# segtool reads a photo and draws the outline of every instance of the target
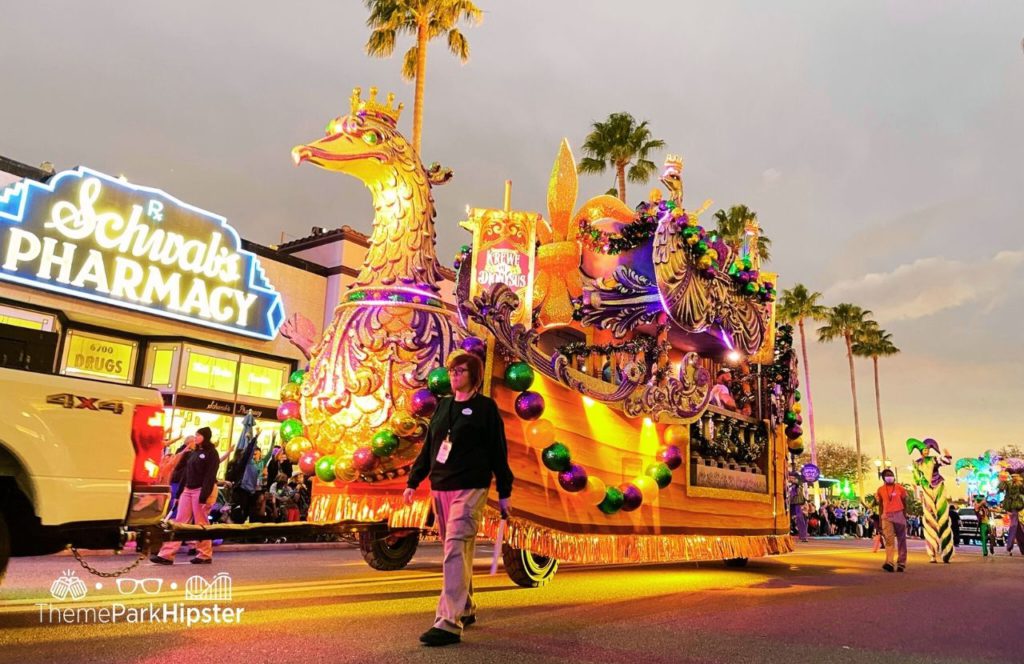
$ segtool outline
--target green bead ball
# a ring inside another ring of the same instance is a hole
[[[655,463],[649,465],[646,469],[645,474],[655,480],[660,490],[668,487],[672,480],[672,470],[664,463]]]
[[[624,497],[622,491],[615,487],[606,487],[605,498],[598,504],[598,508],[604,513],[610,515],[619,511],[622,507],[624,503]]]
[[[290,374],[289,382],[299,384],[301,384],[307,372],[305,369],[297,369]]]
[[[783,419],[786,424],[792,424],[796,422],[797,416],[795,412],[790,410],[785,413]]]
[[[443,367],[439,367],[429,372],[427,379],[427,386],[431,393],[438,397],[446,396],[451,393],[451,386],[449,374],[447,368]]]
[[[556,442],[542,450],[542,460],[545,466],[551,471],[560,472],[568,470],[571,461],[569,449],[562,443]]]
[[[287,443],[287,442],[296,437],[302,435],[303,431],[303,425],[301,421],[296,419],[287,419],[281,423],[280,430],[282,440]]]
[[[336,478],[335,468],[336,459],[332,456],[323,456],[316,462],[315,471],[316,475],[321,481],[329,483],[334,482]]]
[[[516,362],[511,364],[506,368],[504,380],[509,389],[519,392],[526,391],[532,386],[535,376],[534,371],[530,365],[524,362]]]
[[[392,454],[398,447],[400,443],[399,437],[393,432],[389,430],[383,430],[376,433],[371,440],[370,448],[374,455],[378,457],[386,457]]]

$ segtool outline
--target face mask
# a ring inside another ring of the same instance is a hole
[[[888,477],[888,476],[884,478],[884,480],[885,484],[890,485],[894,484],[895,482],[895,478],[893,477]]]

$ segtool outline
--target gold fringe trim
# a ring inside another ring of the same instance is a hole
[[[689,534],[659,535],[634,534],[622,535],[572,534],[537,525],[527,520],[512,517],[508,520],[503,540],[514,548],[528,550],[540,556],[552,557],[564,562],[595,564],[674,562],[752,558],[789,553],[795,549],[790,535],[709,535]],[[310,510],[310,521],[331,522],[344,520],[377,521],[387,520],[391,528],[425,528],[430,506],[430,499],[417,499],[412,506],[405,506],[398,495],[352,495],[341,493],[315,495]],[[490,540],[496,539],[500,517],[498,510],[486,507],[479,534]]]
[[[369,522],[387,521],[390,528],[425,528],[430,509],[430,499],[416,499],[412,505],[404,505],[401,495],[365,494],[330,493],[322,492],[313,496],[308,514],[308,521],[319,523],[331,523],[350,520]]]
[[[603,535],[569,534],[513,517],[509,519],[505,531],[504,542],[515,548],[528,550],[538,555],[554,558],[564,562],[599,564],[671,562],[752,558],[789,553],[795,549],[790,535],[749,536],[745,535],[703,535],[689,534],[655,535],[636,534],[624,535]],[[500,516],[498,512],[488,509],[480,530],[491,539],[496,538]]]

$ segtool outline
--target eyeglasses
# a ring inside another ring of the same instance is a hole
[[[140,589],[147,595],[154,595],[159,593],[162,587],[163,579],[159,578],[136,579],[130,578],[118,578],[116,582],[118,590],[122,595],[129,595],[133,594]]]
[[[450,370],[449,373],[452,375],[462,375],[468,373],[468,369],[461,367],[457,367]]]

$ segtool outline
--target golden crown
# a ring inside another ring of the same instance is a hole
[[[359,113],[368,113],[373,114],[387,121],[396,126],[401,112],[404,106],[401,102],[396,108],[394,105],[395,93],[388,93],[385,104],[378,103],[377,98],[378,87],[370,87],[370,98],[364,101],[361,97],[361,88],[353,88],[351,99],[351,112],[354,116]]]
[[[667,167],[671,166],[681,171],[683,170],[684,164],[683,160],[681,156],[677,154],[668,154],[665,159],[664,165]]]

